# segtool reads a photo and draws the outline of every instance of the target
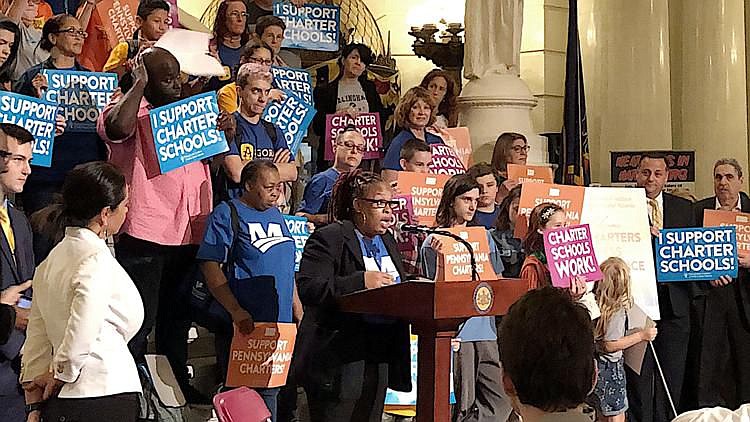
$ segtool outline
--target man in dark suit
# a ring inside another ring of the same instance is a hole
[[[734,409],[750,400],[750,316],[750,251],[739,249],[740,270],[737,281],[727,277],[705,284],[695,299],[697,320],[693,330],[692,355],[691,365],[697,372],[690,386],[691,406],[696,408],[720,406]],[[695,219],[699,226],[703,226],[704,210],[720,210],[750,213],[750,198],[741,191],[744,184],[742,166],[734,159],[721,159],[714,164],[714,180],[715,196],[704,199],[695,205]]]
[[[0,128],[0,148],[11,153],[7,159],[6,170],[0,174],[0,290],[5,290],[13,286],[22,285],[32,279],[34,270],[34,260],[31,227],[23,212],[16,210],[7,199],[7,195],[22,192],[27,177],[31,173],[30,164],[32,157],[32,135],[26,130],[16,125],[1,123]],[[25,339],[25,330],[29,314],[29,308],[19,305],[13,306],[16,315],[15,328],[4,345],[0,346],[0,420],[10,422],[25,421],[25,403],[23,394],[18,381],[20,365],[20,351]]]
[[[686,368],[687,353],[690,336],[690,305],[695,287],[692,282],[658,283],[657,288],[661,319],[657,323],[659,333],[653,343],[671,397],[678,412],[681,404],[681,395]],[[665,156],[657,153],[643,153],[637,170],[636,181],[638,186],[644,188],[646,192],[652,236],[657,236],[662,228],[684,228],[693,226],[693,209],[690,201],[663,192],[668,176],[669,171]],[[656,421],[661,422],[670,420],[675,416],[670,406],[667,391],[656,367],[656,361],[650,349],[647,349],[640,376],[628,369],[628,399],[630,406],[629,417],[631,421],[647,422]]]

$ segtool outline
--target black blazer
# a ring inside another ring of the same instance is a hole
[[[0,291],[10,286],[22,283],[33,278],[35,268],[32,241],[32,231],[28,220],[24,214],[8,203],[8,211],[15,242],[16,249],[14,258],[4,232],[0,229]],[[0,396],[14,393],[16,388],[18,377],[14,360],[18,359],[21,348],[25,340],[24,332],[13,329],[4,345],[0,345]]]
[[[660,310],[662,318],[679,317],[688,317],[690,313],[690,301],[698,289],[695,282],[676,282],[674,283],[657,283],[657,288]],[[695,226],[694,218],[693,205],[690,201],[664,192],[663,195],[663,222],[664,228],[687,228]]]
[[[750,327],[750,270],[740,267],[737,280],[731,286],[735,291],[741,316],[746,327]],[[698,226],[703,226],[704,211],[707,209],[715,209],[716,201],[716,196],[699,201],[695,205],[695,220]],[[746,213],[750,213],[750,197],[742,191],[740,194],[740,207],[742,212]],[[704,291],[712,289],[707,283],[703,286]]]
[[[337,397],[361,389],[362,373],[353,368],[363,361],[389,363],[388,387],[400,391],[411,391],[409,327],[405,322],[399,321],[388,324],[374,324],[365,320],[362,315],[345,313],[337,309],[337,299],[346,294],[364,290],[364,277],[365,267],[359,242],[352,221],[334,222],[315,231],[306,243],[297,277],[298,294],[304,307],[304,316],[299,329],[296,371],[303,384],[325,390]],[[395,241],[390,233],[381,237],[403,281],[406,276]]]

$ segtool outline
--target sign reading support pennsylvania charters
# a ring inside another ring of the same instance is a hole
[[[132,37],[137,28],[135,20],[139,4],[139,0],[102,0],[96,4],[96,10],[103,22],[103,29],[111,48],[112,48],[120,42],[124,42]]]
[[[297,216],[287,215],[283,215],[284,219],[291,235],[295,243],[295,272],[299,271],[299,267],[306,242],[310,235],[308,227],[308,222],[306,218]]]
[[[34,138],[32,149],[33,155],[32,163],[37,166],[50,167],[51,165],[54,142],[57,110],[57,104],[41,99],[34,98],[3,91],[0,94],[0,122],[16,124],[28,130]]]
[[[275,0],[273,6],[273,14],[285,21],[286,26],[282,47],[335,52],[339,47],[340,7],[336,6],[313,4],[306,4],[300,8],[288,2]]]
[[[254,330],[248,335],[242,335],[236,327],[229,353],[229,358],[226,385],[230,387],[245,386],[256,388],[271,388],[285,385],[290,366],[296,338],[296,325],[292,323],[278,323],[256,322]]]
[[[341,132],[349,125],[353,125],[363,135],[365,142],[365,151],[363,155],[363,159],[378,159],[383,157],[382,146],[382,136],[379,113],[360,113],[356,117],[352,117],[346,114],[328,114],[326,117],[325,142],[325,159],[329,161],[334,161],[333,145],[337,136]]]
[[[400,171],[397,177],[397,184],[399,192],[403,195],[411,195],[414,214],[417,220],[418,224],[423,225],[433,226],[435,222],[437,208],[441,199],[443,188],[449,177],[448,175],[433,175],[425,173],[420,173]]]
[[[66,132],[85,132],[92,133],[96,132],[96,122],[100,113],[109,101],[113,92],[118,87],[118,79],[116,74],[112,73],[86,72],[55,70],[43,70],[47,77],[48,83],[48,88],[44,93],[44,100],[59,104],[63,115],[66,120]]]
[[[211,92],[191,97],[168,105],[153,109],[149,113],[154,143],[161,172],[164,173],[191,163],[202,160],[227,151],[228,146],[223,132],[216,128],[219,111],[215,92]]]
[[[296,156],[301,144],[302,139],[306,136],[308,128],[315,114],[316,110],[312,105],[305,102],[291,91],[287,90],[283,90],[287,98],[281,103],[274,101],[270,102],[263,114],[262,118],[278,127],[283,133],[292,157]]]
[[[730,211],[705,209],[704,214],[704,227],[715,227],[732,226],[736,228],[736,233],[738,249],[742,251],[750,251],[750,214]]]
[[[292,91],[304,101],[311,105],[314,105],[311,78],[310,73],[304,70],[285,67],[272,66],[271,71],[276,85],[279,89]]]
[[[738,272],[736,231],[734,227],[721,227],[676,229],[663,229],[656,241],[656,249],[657,281],[662,282],[670,282],[700,280],[715,280],[722,276],[736,277]]]

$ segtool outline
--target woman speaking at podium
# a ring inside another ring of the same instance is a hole
[[[404,271],[394,238],[387,230],[393,222],[392,207],[399,203],[393,200],[390,186],[373,173],[356,170],[341,175],[334,186],[329,207],[329,219],[333,223],[315,231],[306,243],[297,279],[299,295],[305,311],[298,335],[297,371],[308,396],[311,420],[315,422],[380,422],[387,388],[399,391],[411,391],[409,329],[406,323],[386,317],[344,313],[338,310],[337,299],[349,293],[391,285],[404,280]]]

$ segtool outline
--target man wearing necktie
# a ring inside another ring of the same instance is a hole
[[[653,342],[672,399],[679,413],[681,406],[681,395],[686,369],[687,351],[690,338],[691,319],[690,306],[694,288],[692,281],[677,283],[657,283],[657,289],[661,319],[656,323],[660,333]],[[641,156],[636,176],[637,185],[645,189],[648,203],[649,218],[653,240],[662,228],[684,228],[693,226],[693,209],[690,201],[662,192],[670,174],[666,158],[662,153],[648,152]],[[641,422],[659,422],[668,421],[675,417],[672,412],[662,380],[657,369],[654,357],[650,349],[647,349],[640,376],[627,369],[628,391],[628,399],[630,406],[630,420]]]
[[[741,248],[738,253],[739,269],[737,280],[726,277],[704,284],[695,300],[697,320],[693,327],[692,348],[690,365],[696,372],[689,385],[689,407],[698,408],[719,406],[734,409],[750,400],[750,330],[750,254]],[[717,160],[713,170],[715,196],[707,198],[695,204],[695,219],[699,226],[703,226],[705,210],[719,210],[750,213],[750,197],[742,191],[744,185],[743,170],[737,160],[731,158]]]
[[[31,172],[30,163],[32,156],[32,136],[27,130],[12,124],[0,123],[0,150],[6,150],[9,154],[5,160],[6,168],[0,175],[0,227],[2,231],[0,238],[0,291],[13,286],[31,282],[35,270],[31,227],[27,218],[8,201],[7,195],[19,193],[23,190],[26,179]],[[0,346],[0,420],[10,422],[25,421],[25,401],[18,381],[19,375],[17,371],[20,366],[20,353],[25,337],[25,331],[30,309],[16,305],[14,309],[16,316],[15,330],[11,334],[7,342]]]

